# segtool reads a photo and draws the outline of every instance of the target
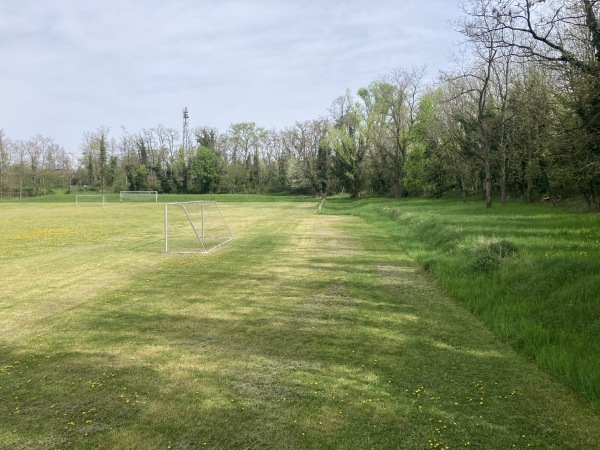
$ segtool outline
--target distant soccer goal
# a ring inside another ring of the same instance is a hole
[[[84,195],[76,195],[76,207],[91,206],[97,206],[104,207],[106,203],[105,195],[90,195],[92,194]]]
[[[207,253],[221,246],[234,238],[228,225],[217,203],[213,201],[193,201],[187,202],[166,203],[164,212],[165,236],[165,252],[178,253]]]
[[[158,191],[120,191],[120,202],[126,202],[130,201],[135,202],[144,202],[142,201],[151,202],[158,202]]]

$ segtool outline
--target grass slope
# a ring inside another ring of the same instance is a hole
[[[479,201],[465,205],[453,200],[432,201],[422,200],[373,200],[354,202],[342,198],[328,202],[329,208],[337,213],[349,213],[359,215],[386,232],[410,255],[435,276],[449,294],[478,315],[496,332],[526,356],[534,359],[545,369],[584,396],[600,411],[600,305],[598,298],[600,287],[600,213],[578,214],[541,205],[512,204],[487,210]]]
[[[0,204],[0,271],[7,276],[0,299],[0,447],[9,449],[54,448],[108,449],[221,448],[337,449],[394,448],[594,448],[600,440],[600,420],[586,403],[499,341],[485,325],[442,293],[428,275],[421,271],[387,232],[357,217],[314,215],[314,203],[230,203],[221,207],[237,239],[208,256],[161,254],[161,205],[141,205],[79,210],[68,204]]]

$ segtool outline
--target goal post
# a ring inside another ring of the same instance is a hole
[[[76,195],[75,200],[76,198],[76,207],[89,206],[99,206],[104,207],[106,204],[106,196],[104,195],[80,194],[82,195]]]
[[[141,201],[158,202],[158,191],[120,191],[120,202],[122,203],[125,201]]]
[[[189,202],[179,202],[165,203],[164,212],[165,253],[207,253],[221,246],[234,238],[232,233],[216,201],[191,201]]]

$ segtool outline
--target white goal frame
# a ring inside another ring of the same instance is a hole
[[[207,201],[203,200],[201,201],[175,202],[165,203],[164,208],[164,215],[165,253],[207,253],[217,248],[234,239],[233,235],[216,201]],[[175,251],[169,249],[169,207],[177,207],[181,208],[190,227],[189,231],[192,236],[194,235],[199,244],[198,250]],[[205,229],[205,207],[213,207],[218,215],[218,219],[222,220],[223,228],[223,236],[207,236]],[[199,222],[195,223],[190,213],[190,207],[200,207],[201,215]],[[217,239],[219,243],[213,246],[207,245],[207,239]]]
[[[138,195],[144,195],[149,197],[152,196],[154,197],[154,202],[158,203],[158,192],[156,191],[120,191],[120,202],[122,203],[124,198],[129,199],[136,202],[135,197]]]
[[[80,194],[82,195],[76,195],[76,206],[80,208],[80,203],[84,203],[87,205],[97,206],[96,205],[100,206],[100,202],[92,201],[94,202],[80,202],[80,198],[88,197],[101,198],[101,206],[105,208],[106,202],[106,196],[104,195]]]

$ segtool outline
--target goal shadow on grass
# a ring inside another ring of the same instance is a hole
[[[234,239],[232,238],[224,237],[224,238],[205,240],[201,243],[190,239],[184,239],[185,243],[180,245],[180,248],[186,249],[181,251],[173,251],[165,252],[165,242],[164,238],[148,241],[132,246],[127,247],[128,250],[132,251],[148,253],[159,253],[190,254],[205,254],[214,252],[219,250],[220,247]]]
[[[146,242],[127,248],[130,250],[133,251],[148,253],[164,253],[164,238]]]

